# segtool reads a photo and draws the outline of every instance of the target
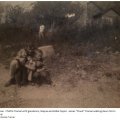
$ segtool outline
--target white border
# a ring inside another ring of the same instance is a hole
[[[6,116],[15,116],[15,118],[10,118],[10,120],[35,120],[33,119],[38,120],[120,120],[120,108],[0,108],[0,115],[1,116],[2,114]],[[78,110],[82,111],[87,110],[93,111],[98,110],[102,111],[107,110],[107,111],[112,110],[116,112],[28,112],[30,113],[24,112],[6,112],[6,110],[18,110],[16,111],[22,110],[24,111],[27,110],[25,111],[40,110],[38,111],[43,110],[45,111],[50,110],[57,110],[59,111],[64,110],[62,111],[76,110],[74,111]],[[33,0],[18,0],[20,1],[27,1],[25,2],[33,1]],[[42,1],[52,1],[50,0],[41,0]],[[82,1],[90,1],[92,0],[81,0]],[[11,2],[12,2],[15,1],[19,1],[17,0],[12,0]],[[66,1],[72,1],[74,0],[65,0]],[[114,1],[112,0],[106,0],[107,1]],[[53,1],[57,1],[59,0],[51,0]],[[9,0],[5,0],[3,1],[8,1],[9,2]],[[116,1],[120,1],[120,0],[115,0]],[[39,0],[35,0],[35,1],[39,1]],[[60,0],[60,1],[64,1],[64,0]],[[79,0],[75,0],[75,1],[79,1]],[[93,0],[92,1],[96,1],[97,0]],[[101,1],[105,1],[105,0],[101,0]],[[4,113],[1,112],[2,111],[4,111]],[[4,2],[1,0],[0,0],[0,1]],[[2,119],[5,120],[5,118]],[[0,119],[2,120],[1,117]]]

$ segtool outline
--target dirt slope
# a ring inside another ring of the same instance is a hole
[[[5,82],[8,80],[8,70],[6,70],[2,64],[0,67],[0,107],[111,107],[120,107],[120,74],[119,59],[120,55],[113,55],[115,56],[110,56],[106,58],[106,57],[100,60],[100,59],[96,57],[95,61],[84,57],[74,58],[68,60],[67,58],[65,59],[62,58],[60,59],[48,66],[50,68],[53,82],[55,83],[55,86],[43,85],[39,87],[37,86],[32,86],[30,85],[19,88],[15,87],[14,85],[7,88],[4,87]],[[109,57],[109,62],[108,60]]]

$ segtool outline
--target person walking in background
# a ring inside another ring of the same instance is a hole
[[[39,30],[39,41],[42,42],[45,38],[45,25],[40,25]]]

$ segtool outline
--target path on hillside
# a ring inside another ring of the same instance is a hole
[[[4,87],[4,83],[8,80],[8,70],[5,69],[1,64],[0,69],[0,107],[120,107],[120,82],[118,81],[105,81],[104,79],[100,81],[91,81],[79,79],[81,80],[77,81],[73,78],[69,78],[71,77],[70,73],[66,74],[62,74],[55,76],[52,78],[56,85],[57,86],[42,85],[41,87],[33,86],[29,85],[24,87],[18,88],[15,86],[14,85],[7,88]],[[67,81],[69,79],[70,79],[75,82],[73,82]]]

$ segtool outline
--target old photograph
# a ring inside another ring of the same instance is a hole
[[[119,108],[120,106],[120,2],[114,1],[44,1],[0,1],[0,108]]]

